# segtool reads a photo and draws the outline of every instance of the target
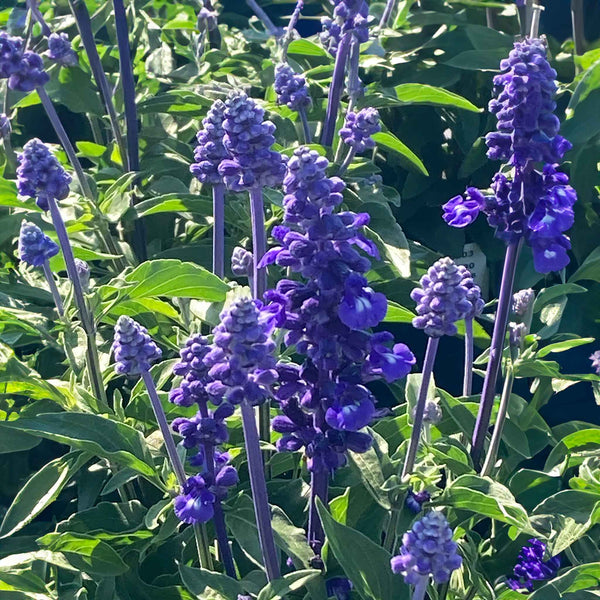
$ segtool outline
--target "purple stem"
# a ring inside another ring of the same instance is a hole
[[[266,237],[264,217],[264,212],[263,193],[260,187],[250,188],[249,193],[250,197],[251,220],[253,243],[253,297],[257,299],[262,299],[267,287],[267,274],[265,268],[258,269],[258,265],[266,251]]]
[[[59,293],[51,270],[49,264],[48,260],[45,260],[43,264],[43,270],[49,287],[52,294],[55,305],[58,313],[60,317],[64,317],[64,306],[61,297]]]
[[[489,426],[495,395],[496,384],[499,375],[508,319],[512,302],[512,297],[517,263],[522,243],[522,239],[508,244],[506,251],[497,311],[495,320],[490,349],[489,359],[483,385],[480,404],[472,440],[471,454],[475,467],[479,465],[483,451],[486,434]]]
[[[363,95],[363,87],[359,75],[360,44],[357,39],[353,37],[349,56],[348,69],[347,85],[349,97],[348,108],[348,112],[353,110],[358,100]]]
[[[340,178],[346,171],[352,162],[355,156],[356,152],[354,148],[350,148],[348,153],[343,162],[340,166],[338,173],[337,174]]]
[[[213,521],[221,558],[227,575],[235,579],[237,578],[235,566],[229,544],[223,509],[220,498],[216,497],[213,504],[214,510]],[[212,477],[212,481],[215,482],[214,444],[209,443],[203,443],[202,448],[204,453],[206,469]],[[202,418],[208,418],[209,414],[206,402],[199,402],[199,410]]]
[[[412,596],[411,595],[411,600],[424,600],[427,590],[429,580],[429,576],[427,575],[421,577],[419,581],[415,584]]]
[[[65,262],[67,273],[72,285],[76,304],[78,308],[80,320],[87,339],[87,365],[90,382],[94,393],[98,399],[106,405],[107,399],[102,378],[96,344],[96,330],[94,320],[88,309],[80,279],[77,271],[73,252],[65,225],[55,199],[48,198],[50,214],[55,228]]]
[[[129,31],[126,13],[123,0],[113,0],[117,41],[119,52],[119,61],[120,73],[123,91],[126,127],[127,151],[127,162],[129,171],[138,172],[140,168],[139,155],[139,133],[136,103],[135,85],[129,39]],[[141,262],[147,259],[146,237],[144,224],[141,219],[135,219],[134,224],[134,234],[133,243],[137,257]],[[135,203],[132,195],[131,204]]]
[[[396,3],[396,0],[388,0],[386,4],[385,8],[379,23],[379,28],[382,28],[386,26],[392,13]]]
[[[473,361],[473,318],[467,318],[465,321],[465,337],[464,341],[465,345],[465,360],[464,367],[463,390],[463,396],[470,396],[472,392]]]
[[[90,17],[84,0],[68,0],[77,25],[83,45],[89,60],[91,71],[99,91],[108,114],[112,132],[119,149],[121,157],[125,165],[127,160],[127,154],[123,136],[120,129],[117,115],[108,81],[106,77],[96,45]]]
[[[224,215],[225,205],[225,186],[222,184],[215,184],[212,189],[213,197],[213,273],[222,279],[224,276],[224,237],[225,219]]]
[[[320,142],[324,146],[330,146],[332,145],[340,102],[344,86],[344,78],[352,37],[352,32],[345,32],[337,50],[331,86],[329,92],[325,123],[324,124]]]
[[[423,422],[424,413],[429,385],[433,371],[437,351],[439,344],[439,337],[429,337],[424,362],[422,377],[417,404],[415,409],[415,413],[409,446],[402,473],[402,480],[408,475],[412,474],[418,450]]]
[[[47,37],[51,35],[51,30],[47,24],[37,5],[37,0],[27,0],[26,4],[29,8],[34,18],[39,24],[41,27],[43,35]]]
[[[301,107],[298,112],[302,126],[305,144],[309,144],[312,142],[312,138],[309,125],[305,107]]]
[[[316,503],[318,497],[326,507],[328,500],[328,491],[329,475],[327,471],[311,472],[310,504],[309,509],[308,538],[309,544],[317,556],[320,555],[325,540],[325,536],[321,521],[318,514]]]
[[[272,581],[280,577],[279,563],[275,546],[271,522],[271,516],[259,439],[254,410],[250,403],[245,400],[241,404],[241,411],[251,488],[253,497],[256,520],[263,559],[268,581]]]
[[[255,0],[246,0],[246,3],[256,15],[260,20],[263,24],[268,32],[273,36],[278,37],[279,31],[265,11],[260,6]]]

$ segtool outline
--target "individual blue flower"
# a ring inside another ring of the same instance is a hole
[[[528,592],[532,592],[534,588],[534,582],[552,579],[556,576],[561,563],[559,555],[553,557],[546,561],[543,560],[546,552],[546,544],[535,538],[529,540],[527,545],[522,548],[513,571],[513,576],[507,579],[507,585],[512,589],[517,591],[524,590]]]
[[[241,247],[236,246],[233,251],[231,259],[231,269],[233,274],[239,277],[252,275],[253,267],[253,253]]]
[[[24,46],[24,42],[22,38],[9,36],[6,32],[0,31],[0,78],[8,78],[13,74],[19,72]]]
[[[255,406],[264,402],[269,393],[269,386],[277,380],[276,362],[273,356],[274,344],[270,337],[273,326],[270,320],[263,318],[256,301],[248,299],[239,299],[220,315],[221,322],[213,330],[214,336],[213,347],[203,360],[209,368],[208,375],[212,381],[206,386],[207,393],[218,402],[222,397],[234,405],[246,400]]]
[[[387,300],[384,294],[374,292],[368,285],[366,278],[353,272],[345,281],[345,291],[338,310],[338,314],[342,323],[355,330],[363,329],[377,326],[385,317],[387,310]]]
[[[455,323],[469,315],[473,308],[468,298],[468,289],[463,285],[464,273],[450,258],[442,258],[432,265],[420,281],[420,287],[413,290],[410,297],[417,302],[417,316],[413,320],[413,326],[424,331],[429,337],[440,337],[444,335],[456,335],[457,331]]]
[[[204,128],[197,133],[197,145],[194,151],[195,162],[190,166],[190,172],[202,183],[214,185],[222,183],[222,177],[218,171],[221,161],[229,157],[228,153],[223,144],[225,133],[223,127],[225,104],[222,100],[215,100],[202,122]]]
[[[372,421],[375,411],[374,397],[370,391],[362,385],[343,383],[339,383],[335,388],[334,398],[325,412],[325,420],[328,425],[333,428],[342,431],[358,431],[366,426]]]
[[[339,134],[342,141],[353,149],[355,153],[361,153],[369,149],[373,149],[375,145],[372,135],[382,130],[381,127],[379,113],[375,108],[368,107],[362,109],[357,112],[349,111],[346,115],[344,127],[340,129]]]
[[[399,554],[391,559],[392,572],[402,574],[406,583],[410,585],[417,585],[425,578],[431,576],[435,584],[448,583],[452,572],[462,566],[462,559],[457,550],[457,544],[452,539],[453,533],[444,515],[438,511],[431,511],[415,523],[410,531],[404,534]]]
[[[286,63],[280,63],[275,67],[274,89],[277,95],[277,103],[281,105],[285,105],[292,110],[296,111],[305,110],[309,108],[311,104],[311,100],[306,80],[303,76],[298,74]]]
[[[535,299],[535,293],[533,289],[529,288],[528,289],[524,289],[517,292],[513,295],[513,304],[512,308],[514,313],[520,317],[524,317],[528,312],[532,304]]]
[[[485,204],[483,195],[477,188],[468,187],[464,197],[460,195],[456,196],[443,205],[443,218],[450,226],[460,228],[465,227],[473,222],[484,208]]]
[[[479,286],[475,284],[471,272],[464,266],[459,264],[458,269],[462,277],[461,285],[467,290],[467,299],[470,303],[471,307],[469,311],[466,313],[465,318],[473,318],[479,316],[484,309],[485,303],[481,296],[481,290]]]
[[[5,32],[0,32],[0,78],[6,78],[10,89],[23,92],[29,92],[36,88],[45,85],[49,80],[49,76],[44,70],[43,60],[41,56],[31,51],[25,51],[24,39],[17,37],[11,37]]]
[[[78,63],[78,58],[71,45],[71,41],[66,33],[51,33],[48,38],[48,51],[45,53],[48,58],[56,62],[60,65],[66,67],[76,66]]]
[[[196,475],[188,478],[181,494],[176,497],[174,501],[174,510],[177,517],[182,521],[189,524],[205,523],[212,519],[214,515],[214,507],[215,495],[208,489],[204,478],[200,475]]]
[[[274,135],[275,127],[273,123],[264,120],[264,110],[244,93],[232,93],[225,103],[223,127],[224,131],[223,145],[231,157],[222,161],[219,166],[219,173],[223,178],[228,188],[237,192],[257,187],[273,187],[281,184],[285,173],[285,163],[281,154],[270,149],[275,141]]]
[[[396,381],[405,377],[409,373],[416,362],[416,358],[407,346],[401,343],[394,344],[394,338],[392,334],[384,331],[372,334],[369,343],[369,352],[362,369],[364,378],[377,377],[382,377],[389,383]]]
[[[598,350],[593,353],[589,358],[591,362],[593,368],[599,376],[600,374],[600,350]]]
[[[488,156],[493,159],[506,161],[521,168],[531,162],[543,162],[554,164],[560,162],[566,151],[571,148],[571,144],[558,134],[560,122],[553,112],[556,107],[554,97],[557,87],[555,82],[556,72],[548,63],[546,45],[542,39],[534,38],[527,38],[515,43],[509,57],[501,62],[500,66],[502,73],[494,77],[495,97],[490,103],[489,109],[498,119],[497,132],[490,133],[485,137],[488,148]]]
[[[77,274],[79,278],[82,288],[85,294],[89,291],[90,283],[90,278],[91,272],[88,263],[78,258],[75,258],[75,263]]]
[[[419,492],[414,492],[410,488],[405,500],[405,506],[412,512],[416,514],[420,513],[423,505],[432,498],[427,490],[423,490]]]
[[[17,188],[20,195],[35,198],[38,206],[44,210],[49,210],[48,199],[60,200],[68,196],[71,178],[45,144],[35,137],[34,139],[28,141],[23,148],[23,152],[18,155],[17,180]]]
[[[153,363],[161,358],[162,352],[151,338],[145,328],[128,316],[121,315],[115,326],[115,333],[112,349],[116,363],[115,370],[118,374],[124,374],[131,377],[147,372]]]
[[[442,418],[443,414],[440,406],[438,402],[434,399],[427,399],[425,405],[423,416],[423,424],[435,425],[439,424]],[[414,420],[416,406],[412,413],[412,417]]]
[[[52,257],[58,254],[59,250],[59,246],[47,236],[46,236],[38,226],[24,220],[21,225],[18,246],[19,256],[22,261],[32,266],[36,267],[41,266]]]

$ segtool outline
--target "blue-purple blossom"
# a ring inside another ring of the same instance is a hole
[[[41,266],[49,259],[58,254],[59,250],[59,246],[47,236],[43,232],[37,225],[24,220],[21,225],[18,246],[19,256],[22,261],[28,264],[36,267]]]
[[[320,40],[333,57],[337,54],[337,49],[341,40],[342,35],[348,32],[352,32],[360,44],[369,40],[368,23],[368,17],[369,9],[366,0],[334,0],[335,5],[333,13],[333,18],[325,17],[321,18],[322,31],[320,35]]]
[[[488,110],[498,118],[497,131],[487,134],[488,155],[491,159],[505,161],[512,165],[523,167],[531,162],[559,163],[567,150],[571,149],[571,144],[564,138],[558,134],[560,123],[554,112],[556,105],[554,98],[557,87],[555,81],[557,73],[548,63],[545,41],[537,38],[527,38],[522,41],[515,42],[514,47],[507,59],[501,61],[500,68],[502,72],[494,77],[495,97],[490,102]]]
[[[116,363],[115,370],[118,374],[124,374],[131,377],[147,372],[153,363],[160,359],[162,355],[162,351],[151,338],[145,328],[128,316],[121,315],[114,328],[115,332],[112,349]]]
[[[394,344],[393,336],[386,332],[371,333],[370,329],[380,323],[386,315],[387,303],[384,295],[370,288],[364,275],[370,268],[370,262],[364,254],[377,256],[376,246],[364,236],[362,229],[368,222],[368,215],[335,211],[342,201],[343,181],[325,176],[328,160],[304,146],[296,150],[288,162],[288,169],[284,182],[285,223],[274,228],[271,235],[280,245],[268,251],[261,261],[261,266],[274,263],[300,275],[300,280],[283,279],[264,296],[268,303],[264,311],[272,316],[276,325],[286,331],[284,342],[305,358],[303,365],[279,364],[276,392],[283,414],[273,420],[273,430],[283,434],[276,447],[284,452],[305,449],[308,469],[314,472],[332,471],[346,463],[346,451],[365,452],[371,443],[370,435],[358,432],[375,417],[375,399],[364,383],[382,377],[391,382],[406,376],[415,362],[414,356],[404,344]]]
[[[457,331],[455,323],[472,313],[473,307],[468,296],[470,290],[463,284],[464,272],[448,257],[439,260],[430,267],[427,272],[420,280],[420,287],[414,289],[411,294],[411,298],[417,302],[416,312],[418,316],[413,319],[413,326],[424,331],[429,337],[440,337],[444,335],[456,335]]]
[[[357,153],[361,153],[366,150],[375,148],[375,142],[372,138],[372,135],[382,130],[381,127],[379,113],[375,108],[368,107],[362,109],[357,112],[349,111],[346,115],[344,127],[340,129],[339,134],[343,142],[349,146]]]
[[[277,95],[277,103],[281,105],[285,105],[292,110],[296,111],[305,110],[309,108],[312,103],[306,79],[302,75],[295,73],[288,63],[282,63],[277,65],[275,69],[274,88]]]
[[[253,270],[253,253],[241,247],[238,246],[234,248],[231,259],[231,270],[234,275],[240,277],[244,276],[246,277],[252,274]]]
[[[462,559],[457,550],[457,544],[452,540],[453,534],[444,515],[437,511],[432,511],[416,522],[410,531],[404,534],[399,554],[391,559],[392,572],[402,574],[406,583],[410,585],[415,585],[421,582],[423,578],[431,575],[435,584],[440,584],[448,582],[452,572],[462,566]]]
[[[23,92],[29,92],[36,88],[45,85],[49,80],[49,75],[45,72],[42,57],[31,51],[26,51],[23,38],[10,36],[5,32],[0,32],[0,78],[7,78],[10,89]]]
[[[350,600],[353,587],[352,581],[345,577],[331,577],[326,580],[326,590],[328,598],[335,598],[335,600]]]
[[[75,258],[75,265],[78,277],[81,284],[82,289],[86,294],[89,290],[90,282],[90,278],[91,272],[88,263],[78,258]]]
[[[78,64],[78,59],[76,54],[71,45],[71,41],[66,33],[51,33],[48,38],[48,50],[45,54],[48,58],[56,62],[60,65],[66,67],[74,66]]]
[[[462,280],[461,284],[467,291],[467,298],[471,305],[470,311],[466,314],[466,318],[473,318],[478,316],[482,313],[485,303],[481,297],[481,290],[479,286],[474,283],[472,275],[468,269],[464,265],[459,265],[458,269],[462,276]]]
[[[174,501],[174,511],[177,517],[182,521],[189,524],[208,522],[214,515],[214,505],[215,497],[213,493],[209,490],[205,480],[201,475],[197,475],[188,478],[181,494],[176,497]]]
[[[444,213],[443,218],[450,226],[460,228],[465,227],[473,222],[484,208],[485,204],[484,197],[477,188],[468,187],[463,197],[459,195],[454,197],[445,204],[443,206]]]
[[[600,350],[598,350],[593,353],[589,358],[591,362],[591,365],[598,375],[600,375]]]
[[[412,512],[416,514],[420,513],[423,505],[432,498],[427,490],[423,490],[419,492],[413,492],[412,489],[409,489],[405,501],[405,506]]]
[[[18,155],[17,180],[17,188],[20,195],[35,198],[38,206],[44,210],[49,210],[48,199],[60,200],[68,196],[71,178],[45,144],[35,137],[34,139],[28,141],[23,148],[23,152]]]
[[[228,153],[223,144],[225,133],[223,126],[225,103],[220,100],[215,100],[202,122],[204,128],[197,133],[197,145],[194,151],[195,162],[190,166],[191,173],[202,183],[215,185],[223,182],[218,170],[221,161],[229,157]]]
[[[210,396],[218,401],[223,398],[233,404],[238,404],[245,400],[254,405],[258,405],[265,401],[269,394],[269,386],[273,384],[277,378],[276,363],[273,353],[275,346],[270,337],[273,325],[270,315],[261,314],[259,302],[248,299],[239,299],[220,315],[221,322],[213,329],[214,337],[213,346],[204,359],[204,363],[209,367],[208,375],[212,381],[205,387]]]
[[[513,576],[507,579],[507,585],[514,590],[525,590],[528,592],[532,592],[534,588],[534,582],[551,579],[555,577],[560,567],[560,558],[558,555],[553,557],[546,561],[543,560],[546,550],[546,544],[534,538],[529,540],[527,545],[522,548],[513,571]]]
[[[425,404],[423,416],[423,424],[437,425],[441,421],[442,417],[442,410],[439,404],[436,400],[432,399],[427,399]],[[412,412],[412,417],[414,420],[416,405]]]
[[[273,187],[281,184],[285,173],[285,163],[281,154],[270,149],[275,141],[274,135],[275,125],[269,121],[264,121],[264,110],[244,93],[231,93],[225,104],[223,127],[224,131],[223,144],[230,157],[219,164],[219,172],[229,189],[237,192],[259,187]]]
[[[533,289],[529,288],[528,289],[524,289],[517,292],[513,295],[513,303],[512,308],[514,313],[520,317],[524,317],[530,309],[531,305],[535,298],[535,293]]]

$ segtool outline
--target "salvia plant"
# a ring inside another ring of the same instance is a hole
[[[41,600],[254,600],[592,600],[600,591],[600,351],[598,347],[600,133],[597,14],[583,0],[545,8],[531,1],[398,0],[199,1],[14,0],[0,9],[0,460],[0,595]]]

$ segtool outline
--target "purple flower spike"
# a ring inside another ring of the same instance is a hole
[[[457,544],[452,539],[453,533],[446,519],[442,513],[437,511],[432,511],[423,517],[414,524],[411,531],[405,533],[402,539],[403,543],[399,554],[391,559],[391,566],[394,573],[401,573],[404,577],[404,581],[411,586],[421,583],[422,579],[431,575],[435,584],[448,583],[452,572],[462,566],[462,559],[457,552]]]
[[[529,544],[523,547],[518,557],[518,560],[513,572],[513,577],[507,579],[507,585],[514,590],[525,590],[531,593],[534,589],[533,582],[540,581],[552,579],[556,576],[560,565],[560,558],[558,555],[553,557],[546,561],[543,560],[546,549],[546,544],[536,539],[530,539]]]
[[[333,18],[325,17],[321,18],[322,31],[320,35],[320,41],[332,56],[336,56],[338,47],[340,43],[342,35],[347,32],[352,31],[360,44],[369,40],[368,21],[368,17],[369,9],[366,0],[335,0],[335,7],[333,13]]]
[[[274,344],[269,336],[273,328],[271,320],[263,318],[255,301],[248,299],[241,299],[232,304],[231,308],[220,315],[221,323],[214,328],[214,346],[204,359],[204,363],[209,367],[208,375],[213,381],[206,386],[207,393],[218,402],[223,398],[234,405],[246,400],[254,406],[263,403],[269,395],[268,387],[277,379],[276,363],[273,356]]]
[[[60,65],[66,67],[76,66],[78,63],[78,59],[76,54],[72,48],[70,40],[66,33],[52,33],[48,38],[48,50],[45,54],[52,60],[57,62]]]
[[[297,111],[309,108],[312,102],[310,96],[306,80],[302,75],[296,74],[290,66],[286,63],[280,63],[275,69],[275,73],[274,88],[277,95],[277,103],[281,105],[285,105],[292,110]]]
[[[49,210],[48,199],[60,200],[68,196],[71,178],[45,144],[35,137],[26,143],[22,153],[18,155],[17,182],[18,191],[20,195],[35,198],[38,206],[44,210]]]
[[[342,141],[353,149],[355,153],[361,153],[366,150],[375,148],[375,143],[371,136],[381,130],[379,113],[376,109],[368,107],[357,112],[349,111],[346,116],[344,127],[339,132]]]
[[[14,90],[24,92],[29,92],[36,88],[45,85],[49,80],[49,76],[44,70],[43,60],[41,56],[31,51],[24,51],[24,42],[22,38],[18,37],[12,37],[4,32],[0,32],[0,78],[7,78],[9,87]]]
[[[420,287],[413,290],[410,297],[418,303],[416,311],[418,316],[413,319],[413,326],[424,331],[429,337],[440,337],[444,335],[456,335],[457,331],[455,323],[473,312],[473,306],[469,298],[469,289],[463,284],[464,272],[449,258],[442,258],[436,262],[420,280]]]
[[[253,254],[249,251],[239,246],[234,248],[231,260],[231,269],[234,275],[240,277],[244,276],[247,277],[252,275],[253,269]]]
[[[254,188],[273,187],[281,184],[285,173],[285,163],[281,154],[270,149],[275,140],[274,135],[275,127],[273,123],[264,120],[264,110],[244,93],[232,93],[225,104],[223,127],[224,131],[223,144],[231,158],[221,161],[218,172],[223,178],[228,188],[237,192]]]
[[[151,364],[161,358],[162,352],[151,338],[145,328],[128,316],[121,315],[115,326],[115,334],[112,349],[116,362],[115,371],[120,374],[124,374],[131,377],[146,373],[150,368]]]
[[[223,127],[225,103],[217,99],[212,105],[202,123],[204,128],[198,132],[197,137],[198,144],[194,151],[195,163],[191,165],[190,170],[195,177],[202,183],[215,185],[223,182],[222,178],[218,171],[219,163],[230,156],[223,145],[223,140],[225,133]]]
[[[58,254],[59,250],[59,246],[47,236],[46,236],[38,226],[24,220],[21,225],[18,247],[20,259],[27,264],[37,267],[41,266],[52,257]]]
[[[182,493],[175,498],[174,505],[174,510],[177,517],[182,521],[189,524],[201,523],[205,523],[214,517],[214,506],[215,496],[207,487],[205,480],[202,476],[199,475],[188,478]]]
[[[467,291],[467,298],[471,305],[471,308],[465,316],[465,318],[473,318],[478,316],[482,313],[485,303],[481,297],[481,289],[474,282],[470,272],[464,265],[459,265],[458,268],[462,276],[462,280],[461,284]]]
[[[571,148],[571,144],[558,134],[560,124],[558,119],[553,113],[556,107],[554,97],[557,87],[555,82],[556,72],[548,63],[545,41],[534,38],[527,38],[520,42],[516,42],[508,58],[502,61],[500,65],[502,73],[494,77],[495,97],[489,104],[489,111],[498,117],[498,131],[487,135],[488,155],[491,159],[507,161],[513,165],[523,167],[529,163],[541,161],[552,164],[560,162],[565,152]]]

